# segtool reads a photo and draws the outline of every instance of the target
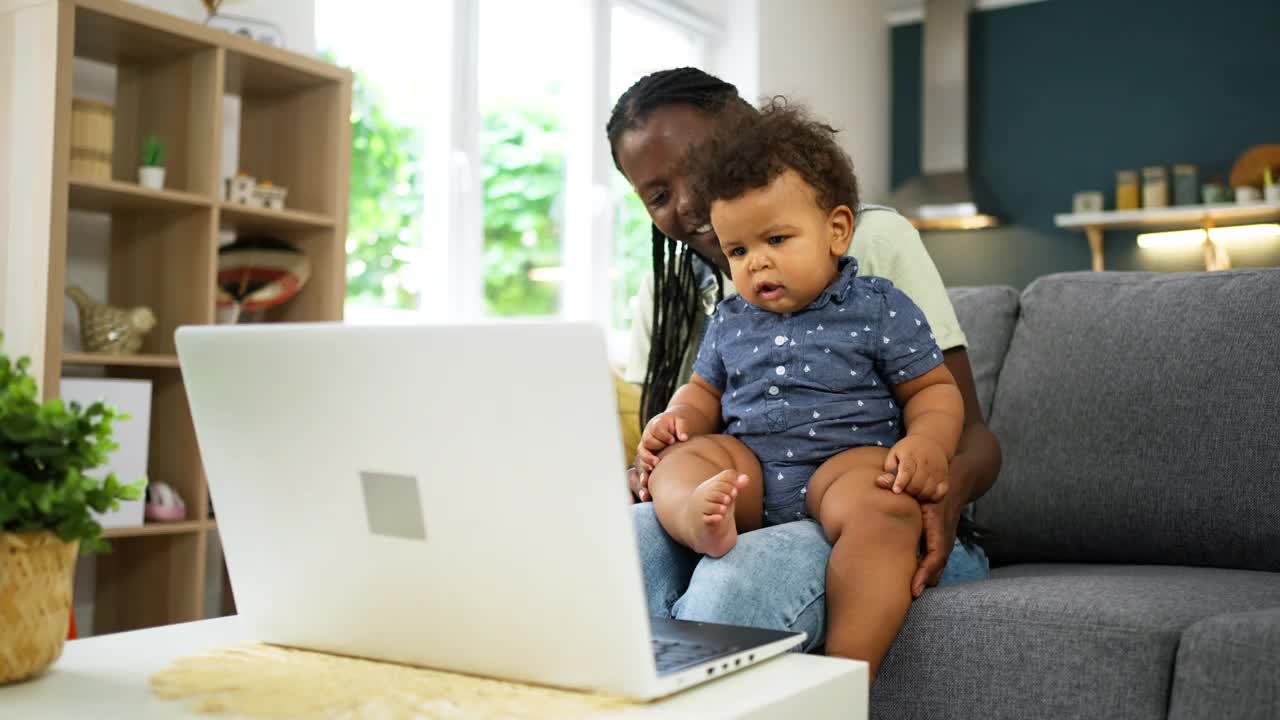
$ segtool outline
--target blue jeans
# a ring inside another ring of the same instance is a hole
[[[804,632],[808,634],[805,652],[821,646],[825,635],[825,589],[826,567],[831,548],[817,522],[807,519],[772,526],[739,535],[735,549],[719,559],[700,556],[672,539],[659,524],[651,501],[631,506],[637,534],[649,612],[652,616]],[[989,564],[983,551],[956,543],[939,584],[946,584],[989,578]]]

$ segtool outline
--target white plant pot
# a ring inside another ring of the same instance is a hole
[[[236,324],[239,320],[242,308],[241,304],[237,303],[230,304],[232,305],[218,307],[216,311],[216,324]]]
[[[140,166],[138,171],[139,175],[139,183],[143,188],[158,189],[164,189],[165,168],[156,166]]]
[[[1267,203],[1280,203],[1280,183],[1274,183],[1264,187],[1264,198]]]

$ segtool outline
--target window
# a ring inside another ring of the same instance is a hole
[[[706,36],[634,6],[616,3],[611,14],[610,108],[629,86],[644,75],[666,68],[686,66],[705,67],[708,56]],[[614,259],[611,269],[612,292],[610,326],[619,331],[628,330],[634,312],[633,301],[643,278],[652,268],[652,234],[650,222],[643,204],[619,172],[612,175],[611,194],[616,211],[612,235]]]
[[[644,208],[612,165],[602,128],[617,97],[640,76],[665,67],[706,64],[711,46],[707,26],[683,21],[688,12],[658,0],[455,0],[407,4],[393,0],[316,0],[317,46],[357,74],[353,103],[353,143],[347,313],[350,322],[391,322],[443,317],[544,316],[593,321],[620,333],[629,325],[629,303],[650,264],[650,230]]]
[[[482,284],[486,315],[556,315],[560,313],[563,270],[561,237],[565,226],[565,168],[568,156],[566,118],[572,111],[566,80],[573,75],[575,62],[591,53],[580,38],[560,37],[563,19],[583,5],[572,0],[543,0],[534,4],[523,0],[479,0],[479,61],[478,98],[484,246]]]

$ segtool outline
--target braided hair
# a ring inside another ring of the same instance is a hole
[[[678,386],[685,356],[697,326],[701,295],[694,263],[696,252],[666,237],[655,224],[652,228],[652,250],[654,277],[652,334],[641,403],[640,421],[642,427],[655,415],[663,411]],[[678,105],[690,106],[717,115],[728,109],[752,109],[738,94],[736,87],[696,68],[685,67],[660,71],[642,77],[620,96],[607,123],[606,129],[615,166],[622,170],[616,154],[620,139],[626,131],[640,127],[656,109]],[[716,276],[719,297],[723,299],[723,281],[718,270]],[[710,266],[714,267],[709,259],[701,258]]]

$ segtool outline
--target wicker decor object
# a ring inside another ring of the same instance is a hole
[[[72,106],[71,175],[78,178],[107,181],[111,180],[114,121],[114,109],[111,105],[83,98],[73,98]]]
[[[0,533],[0,629],[0,684],[16,682],[42,673],[60,656],[68,631],[72,601],[72,584],[78,542],[66,543],[49,531],[26,533]]]
[[[76,304],[79,314],[82,343],[86,351],[113,354],[135,354],[140,350],[144,336],[156,325],[156,317],[150,309],[142,306],[128,309],[111,306],[91,298],[79,287],[73,286],[67,289],[67,293]]]

